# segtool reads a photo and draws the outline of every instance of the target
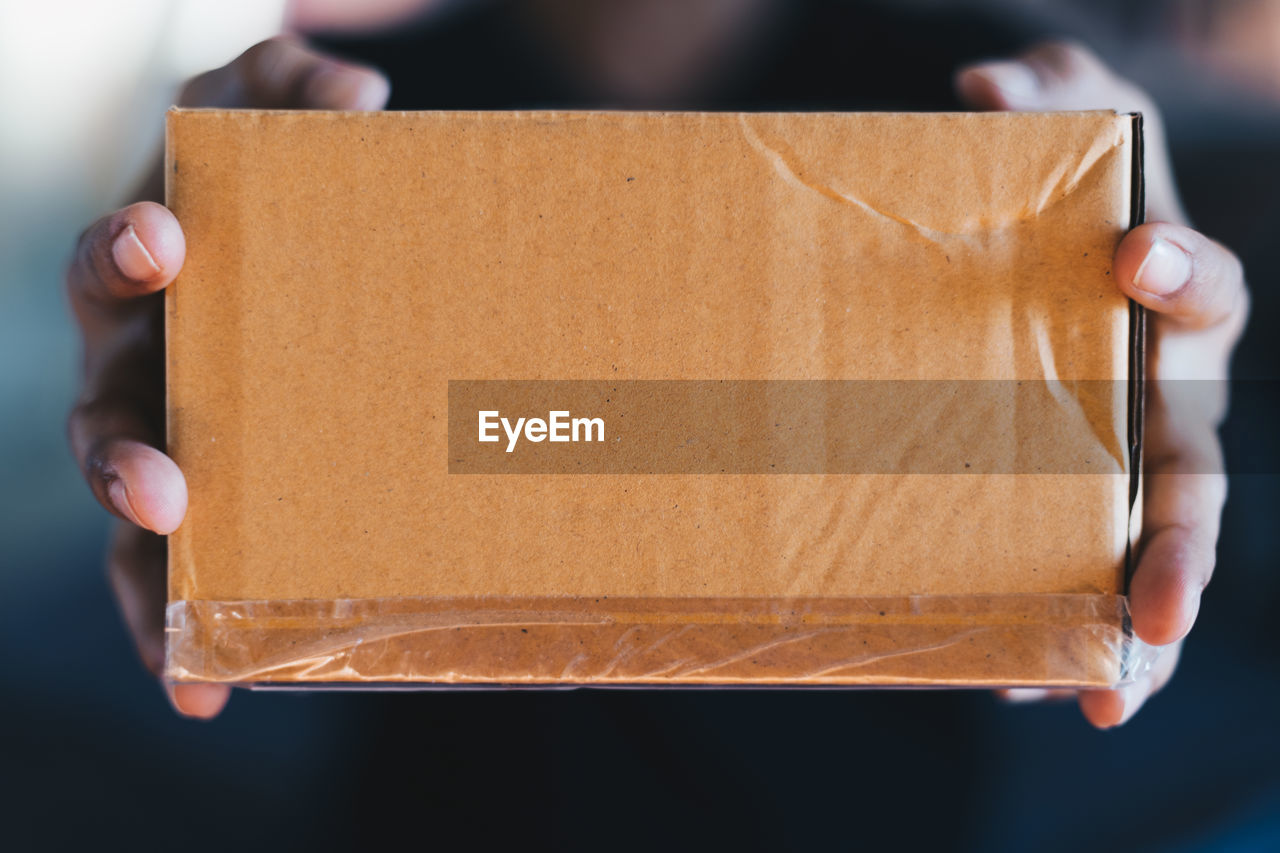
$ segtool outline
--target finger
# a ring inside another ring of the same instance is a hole
[[[185,107],[288,109],[375,110],[385,107],[390,94],[389,80],[377,69],[328,57],[289,37],[278,37],[257,44],[227,65],[200,75],[188,82],[176,102]],[[137,197],[158,200],[164,196],[164,172],[158,158],[137,192]]]
[[[106,509],[125,521],[163,535],[176,529],[185,515],[188,497],[185,479],[175,462],[156,448],[161,440],[160,419],[163,365],[144,347],[134,347],[124,352],[89,378],[85,394],[69,414],[67,428],[70,447],[93,494]]]
[[[1176,191],[1164,137],[1163,124],[1153,101],[1140,89],[1117,76],[1093,53],[1081,45],[1069,42],[1050,42],[1035,47],[1014,59],[983,62],[960,69],[955,76],[955,87],[962,100],[975,108],[987,110],[1044,111],[1109,109],[1124,112],[1138,112],[1144,115],[1145,173],[1148,218],[1184,222],[1186,218]]]
[[[1163,646],[1182,638],[1189,632],[1197,616],[1202,594],[1210,581],[1215,567],[1220,514],[1226,498],[1227,486],[1225,475],[1187,469],[1193,464],[1181,457],[1167,463],[1153,463],[1145,474],[1144,507],[1144,527],[1146,531],[1129,590],[1130,607],[1134,630],[1142,640],[1152,645]]]
[[[1169,682],[1176,668],[1182,645],[1176,644],[1162,650],[1151,671],[1131,684],[1112,690],[1081,690],[1079,696],[1079,706],[1086,719],[1097,728],[1106,729],[1122,725],[1131,719],[1146,702]]]
[[[228,685],[215,683],[180,683],[166,682],[165,689],[170,702],[176,711],[185,716],[205,720],[214,718],[221,712],[229,700],[231,689]]]
[[[184,106],[242,107],[268,109],[299,108],[346,110],[376,110],[384,106],[390,94],[390,84],[386,77],[373,68],[337,60],[314,51],[299,41],[285,36],[262,42],[250,48],[226,66],[195,78],[183,91],[178,102]]]
[[[1036,46],[1013,59],[982,62],[961,69],[956,75],[955,81],[958,92],[968,103],[980,109],[997,110],[1074,110],[1113,109],[1123,111],[1144,111],[1151,108],[1151,101],[1138,89],[1115,76],[1095,54],[1079,44],[1068,42],[1048,42]]]
[[[1189,632],[1197,616],[1203,591],[1207,586],[1215,566],[1214,541],[1206,527],[1215,526],[1206,524],[1188,528],[1172,525],[1155,531],[1145,542],[1139,564],[1132,579],[1129,592],[1134,631],[1144,641],[1153,645],[1164,645],[1183,637]],[[1184,483],[1174,487],[1186,492],[1194,490]],[[1169,483],[1161,483],[1160,488],[1171,488]],[[1184,475],[1198,479],[1205,475]]]
[[[119,518],[164,535],[177,527],[186,511],[186,483],[176,465],[158,450],[163,371],[156,357],[160,336],[158,312],[141,298],[166,286],[182,266],[186,247],[181,229],[168,209],[149,203],[139,203],[100,219],[84,233],[68,272],[68,291],[86,337],[86,390],[68,419],[68,437],[81,471],[100,503]]]
[[[143,665],[156,677],[162,676],[165,660],[164,619],[166,600],[166,545],[164,539],[132,525],[122,524],[116,526],[108,556],[108,581]],[[165,691],[173,707],[184,715],[204,719],[216,716],[228,701],[230,690],[225,684],[176,684],[165,682]]]
[[[100,504],[119,518],[156,534],[167,535],[177,529],[185,516],[188,499],[185,479],[177,465],[162,452],[146,443],[120,436],[109,436],[94,445],[83,464],[85,478]]]
[[[187,503],[186,481],[175,463],[157,448],[162,438],[163,364],[150,340],[125,340],[102,345],[106,353],[90,354],[85,390],[67,420],[68,443],[84,477],[98,501],[117,517],[160,534],[169,534],[182,522]]]
[[[1166,223],[1150,223],[1134,229],[1122,241],[1115,255],[1115,278],[1121,289],[1135,301],[1189,329],[1200,329],[1226,321],[1243,313],[1246,303],[1243,269],[1237,257],[1227,248],[1187,227]]]
[[[162,289],[171,283],[183,265],[186,247],[182,230],[173,214],[161,205],[150,202],[141,202],[124,208],[98,220],[82,234],[67,272],[67,292],[82,323],[94,319],[93,314],[113,314],[121,305]]]
[[[996,690],[996,695],[1000,700],[1013,704],[1027,704],[1060,701],[1075,696],[1075,691],[1068,689],[1019,688]]]
[[[164,539],[130,524],[117,524],[115,528],[107,559],[108,580],[127,628],[145,668],[159,678],[164,666],[164,617],[166,598],[166,548]]]

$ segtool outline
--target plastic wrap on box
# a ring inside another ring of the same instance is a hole
[[[395,599],[315,601],[173,602],[167,611],[169,677],[242,683],[422,682],[443,685],[486,683],[523,685],[804,685],[1116,686],[1127,682],[1150,666],[1154,652],[1130,634],[1124,597],[1112,595],[1010,595],[808,600],[568,599]]]

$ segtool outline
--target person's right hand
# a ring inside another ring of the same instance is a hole
[[[180,526],[187,506],[187,488],[181,470],[161,449],[164,437],[163,290],[176,277],[185,259],[185,237],[175,217],[159,203],[161,180],[159,168],[139,201],[101,218],[82,233],[67,271],[67,285],[71,306],[82,333],[84,349],[84,384],[67,423],[70,446],[94,495],[118,519],[108,559],[108,575],[125,622],[148,669],[159,677],[164,666],[164,613],[166,598],[166,551],[163,537]],[[378,109],[386,103],[390,85],[379,72],[322,56],[295,41],[279,38],[258,44],[224,67],[197,77],[186,86],[178,103],[184,106],[271,108]],[[217,715],[228,701],[228,685],[166,684],[169,700],[180,713],[204,719]]]

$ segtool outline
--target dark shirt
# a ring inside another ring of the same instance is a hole
[[[958,12],[912,15],[873,5],[844,2],[785,2],[769,24],[754,53],[712,91],[688,100],[658,106],[675,109],[740,110],[959,110],[951,85],[952,73],[963,63],[1009,54],[1024,44],[1025,36],[1012,32],[996,18]],[[370,37],[320,39],[318,44],[344,56],[380,67],[392,80],[391,109],[482,109],[587,108],[618,106],[594,99],[520,24],[505,2],[480,2],[446,14],[444,18]]]
[[[1279,833],[1276,761],[1280,753],[1266,716],[1278,706],[1274,686],[1251,706],[1235,690],[1260,674],[1222,648],[1203,626],[1171,688],[1119,734],[1095,733],[1070,704],[1032,708],[1004,708],[985,692],[741,691],[613,691],[531,692],[508,695],[430,693],[363,703],[360,715],[373,727],[349,805],[363,840],[378,838],[381,814],[424,815],[419,841],[433,844],[436,826],[463,828],[477,840],[508,844],[656,848],[702,844],[716,849],[809,846],[994,850],[1169,849],[1195,838],[1207,822],[1239,821],[1242,847]],[[885,4],[790,2],[753,56],[713,90],[668,106],[674,109],[749,110],[944,110],[957,108],[951,74],[964,63],[1014,53],[1045,34],[1013,30],[1001,19],[967,10],[914,16]],[[593,97],[515,23],[506,3],[479,3],[389,35],[320,40],[323,48],[382,68],[392,79],[391,109],[613,108]],[[1197,726],[1219,696],[1236,714],[1236,731]],[[1232,606],[1209,592],[1202,622],[1231,623]],[[1237,530],[1235,548],[1248,547],[1248,533]]]

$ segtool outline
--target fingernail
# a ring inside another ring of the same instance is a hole
[[[384,95],[369,75],[342,66],[328,66],[318,70],[309,77],[302,96],[307,104],[336,109],[362,110],[379,108]]]
[[[1035,73],[1025,64],[1017,62],[996,62],[973,69],[972,73],[981,76],[1001,91],[1009,100],[1021,103],[1034,99],[1039,91],[1039,80]]]
[[[1142,290],[1157,296],[1165,296],[1175,292],[1184,286],[1191,277],[1192,269],[1191,261],[1187,253],[1177,246],[1161,238],[1155,238],[1134,277],[1134,285]]]
[[[1043,701],[1049,697],[1049,690],[1038,688],[1012,688],[1003,692],[1002,697],[1007,701],[1013,703],[1027,703]]]
[[[147,281],[160,273],[161,269],[138,237],[133,225],[128,225],[116,238],[112,247],[113,259],[118,269],[126,278],[136,281]]]
[[[139,527],[143,526],[130,504],[124,482],[117,477],[108,484],[108,495],[114,507],[130,521]]]

